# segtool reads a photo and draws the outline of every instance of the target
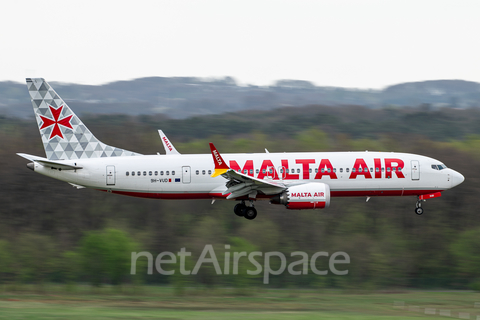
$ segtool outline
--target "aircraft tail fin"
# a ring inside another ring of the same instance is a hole
[[[98,140],[75,114],[64,101],[51,87],[43,78],[27,78],[26,81],[40,133],[46,154],[48,160],[56,160],[77,159],[124,156],[134,156],[139,154],[107,145]]]

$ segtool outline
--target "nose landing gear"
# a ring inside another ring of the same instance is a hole
[[[422,205],[421,207],[423,201],[424,201],[426,200],[422,200],[418,199],[416,203],[415,213],[418,215],[422,215],[424,210],[423,211]]]
[[[250,201],[250,206],[246,205],[244,200],[242,200],[242,201],[234,206],[234,213],[238,216],[242,216],[247,219],[251,220],[255,219],[257,215],[257,211],[254,206],[252,201]]]

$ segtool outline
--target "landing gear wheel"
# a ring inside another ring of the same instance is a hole
[[[415,209],[415,213],[418,215],[422,215],[423,213],[423,209],[422,207],[418,207]]]
[[[234,206],[234,213],[238,216],[244,216],[245,208],[246,210],[246,205],[243,203],[239,203]]]
[[[252,220],[256,218],[257,214],[257,210],[253,207],[246,207],[244,211],[244,217],[249,220]]]

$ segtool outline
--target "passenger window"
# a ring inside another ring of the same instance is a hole
[[[266,169],[262,169],[262,173],[265,174],[266,174]]]
[[[402,167],[398,167],[397,170],[398,171],[402,171]]]
[[[158,175],[158,171],[156,171],[154,173],[156,177]]]
[[[129,172],[127,170],[126,175],[127,176],[129,176]]]
[[[370,168],[370,172],[373,172],[373,168]]]
[[[387,170],[387,172],[390,172],[390,167],[388,167]]]
[[[381,168],[382,172],[384,172],[384,167]]]
[[[346,173],[349,173],[349,168],[346,168]]]
[[[326,170],[330,173],[331,172],[331,168],[329,168]]]
[[[318,168],[316,168],[315,171],[315,173],[318,173]]]
[[[205,175],[206,173],[206,171],[204,170],[202,170],[202,175]]]
[[[211,175],[212,174],[211,170],[208,170],[208,174]]]
[[[333,168],[333,172],[336,172],[336,168]]]
[[[162,171],[160,171],[160,175],[163,176],[164,174],[164,172]]]
[[[196,175],[199,175],[199,170],[196,170]]]
[[[312,173],[312,169],[310,167],[309,172],[310,173]]]
[[[166,175],[169,175],[169,171],[166,171]]]
[[[324,167],[323,169],[322,167],[321,172],[324,173],[325,171]]]
[[[259,169],[256,169],[256,173],[258,174],[259,173]]]
[[[139,170],[137,173],[138,176],[141,176],[141,172]]]
[[[362,172],[363,170],[364,169],[360,168],[359,167],[358,172]],[[354,170],[356,169],[353,169],[353,172],[356,172]]]
[[[250,169],[250,174],[254,175],[253,174],[253,169]]]
[[[340,173],[343,173],[343,168],[340,168]]]
[[[354,168],[352,168],[352,172],[356,172],[356,169]]]
[[[379,172],[380,170],[377,166],[375,169],[376,172]]]
[[[300,173],[300,169],[297,169],[297,173]]]
[[[135,176],[135,172],[133,170],[132,172],[132,176]]]
[[[280,171],[280,173],[283,173],[283,168],[281,168]]]
[[[152,171],[149,171],[149,176],[152,176]]]
[[[175,171],[172,171],[172,176],[175,175]]]
[[[146,171],[144,171],[143,174],[145,177],[147,175]]]

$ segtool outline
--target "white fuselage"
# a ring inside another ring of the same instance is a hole
[[[222,154],[229,167],[260,179],[269,179],[282,182],[287,185],[296,185],[311,182],[321,182],[329,185],[332,197],[345,196],[401,196],[429,194],[449,189],[463,182],[464,178],[461,174],[451,169],[435,166],[442,165],[440,161],[427,157],[413,154],[376,152],[319,152],[315,153],[263,153],[241,154]],[[83,167],[76,170],[61,170],[49,168],[36,163],[34,170],[39,173],[80,186],[122,194],[140,197],[166,199],[206,199],[225,198],[222,192],[226,190],[226,179],[221,176],[214,178],[210,177],[215,167],[211,154],[193,154],[191,155],[156,155],[95,158],[71,160],[63,160],[65,164]],[[260,198],[269,196],[259,195]]]

